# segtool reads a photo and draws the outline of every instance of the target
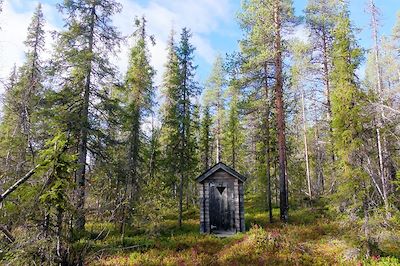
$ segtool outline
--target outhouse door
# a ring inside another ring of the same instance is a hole
[[[219,231],[221,230],[226,231],[234,230],[234,217],[233,190],[233,186],[232,182],[214,182],[210,184],[210,199],[209,204],[210,214],[210,220],[211,230],[214,231],[216,230]]]

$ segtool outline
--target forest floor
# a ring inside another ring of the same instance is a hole
[[[88,249],[88,255],[85,264],[90,265],[400,265],[400,261],[398,257],[400,246],[391,244],[387,248],[392,256],[374,256],[367,260],[360,260],[362,249],[358,236],[359,230],[347,223],[336,221],[326,215],[326,210],[317,207],[303,208],[299,210],[290,210],[290,220],[286,225],[278,221],[278,210],[274,209],[275,222],[269,223],[267,217],[267,213],[258,207],[254,200],[247,200],[246,205],[246,228],[249,228],[247,232],[224,238],[211,235],[199,235],[199,225],[197,211],[192,210],[185,213],[185,221],[181,229],[178,228],[176,218],[172,216],[161,223],[159,233],[151,235],[144,230],[128,233],[122,246],[120,236],[112,224],[100,224],[96,223],[88,224],[90,234],[98,239],[87,240],[85,245]]]

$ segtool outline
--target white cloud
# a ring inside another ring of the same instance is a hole
[[[23,61],[24,57],[24,47],[23,42],[25,38],[26,34],[26,30],[29,24],[31,15],[30,13],[16,13],[13,9],[10,2],[6,1],[3,7],[3,12],[4,13],[0,14],[1,18],[0,43],[0,77],[2,81],[7,76],[11,68],[14,64],[19,64]]]
[[[211,64],[216,53],[213,47],[208,35],[214,32],[222,31],[221,24],[229,22],[230,17],[233,12],[229,0],[178,0],[174,1],[156,0],[151,1],[146,5],[142,6],[130,0],[122,0],[123,9],[122,13],[115,16],[114,21],[124,35],[130,34],[134,29],[133,22],[134,16],[145,16],[148,22],[148,32],[156,37],[156,45],[150,48],[152,56],[152,63],[157,71],[156,84],[160,84],[163,71],[167,55],[166,48],[168,37],[172,26],[177,33],[176,39],[179,38],[180,28],[185,27],[190,28],[193,34],[192,42],[196,49],[196,54],[210,64]],[[117,60],[119,66],[122,72],[125,72],[128,61],[128,47],[124,46]]]
[[[158,0],[151,0],[141,5],[132,0],[119,0],[123,6],[123,12],[114,17],[114,23],[125,36],[132,33],[134,29],[134,17],[145,15],[148,22],[148,32],[156,37],[156,45],[150,48],[152,63],[157,71],[156,84],[160,84],[166,57],[166,47],[168,36],[172,25],[177,33],[177,40],[181,27],[191,28],[193,35],[192,41],[196,48],[197,55],[210,65],[216,52],[210,39],[210,34],[217,32],[223,32],[223,24],[231,22],[231,15],[234,11],[229,0],[176,0],[172,1]],[[0,15],[0,80],[3,81],[7,79],[13,64],[20,66],[24,60],[24,41],[26,37],[27,28],[36,5],[38,1],[22,0],[9,0],[4,3],[3,11]],[[45,58],[49,58],[52,39],[49,32],[62,26],[55,5],[44,4],[43,9],[46,21],[47,40]],[[117,57],[112,60],[119,68],[122,74],[126,72],[129,56],[129,45],[123,45]],[[0,94],[2,89],[0,85]]]
[[[27,34],[27,29],[31,21],[32,16],[38,2],[33,1],[27,1],[29,2],[19,0],[4,1],[3,11],[0,15],[0,81],[5,82],[8,78],[14,64],[18,67],[23,64],[25,57],[25,48],[24,44]],[[53,22],[57,17],[56,14],[57,12],[55,6],[46,5],[42,5],[44,15],[46,20],[45,29],[46,34],[45,37],[46,46],[41,59],[48,59],[50,56],[50,52],[53,42],[50,32],[54,31],[58,29]],[[21,8],[23,5],[25,12],[17,12],[15,8]],[[0,92],[1,94],[4,86],[0,86]]]

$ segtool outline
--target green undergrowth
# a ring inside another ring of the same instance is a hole
[[[275,207],[273,211],[274,220],[271,224],[262,203],[253,198],[248,197],[246,204],[246,233],[240,233],[228,238],[222,238],[211,235],[199,235],[198,210],[192,209],[184,214],[184,222],[182,228],[177,227],[177,218],[172,214],[163,221],[158,232],[149,234],[145,226],[128,229],[123,243],[117,227],[110,223],[102,223],[94,222],[88,223],[86,236],[76,246],[86,253],[86,265],[400,265],[399,254],[400,247],[392,246],[390,256],[374,255],[367,261],[363,255],[363,247],[360,241],[359,231],[355,225],[334,218],[323,208],[317,205],[309,207],[290,210],[290,221],[285,224],[278,221],[280,211]]]

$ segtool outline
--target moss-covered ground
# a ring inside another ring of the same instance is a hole
[[[172,215],[162,222],[157,233],[149,234],[145,227],[128,230],[122,245],[121,236],[113,224],[101,223],[89,223],[87,227],[88,235],[80,244],[83,252],[87,254],[85,264],[90,265],[212,265],[400,265],[399,255],[400,247],[393,244],[389,247],[387,256],[377,255],[367,259],[362,257],[363,248],[358,239],[359,230],[354,226],[329,216],[324,208],[314,207],[302,208],[298,210],[291,210],[289,222],[285,224],[278,221],[279,214],[278,209],[274,209],[275,220],[272,224],[268,222],[267,214],[254,199],[248,199],[246,203],[246,222],[247,232],[237,234],[231,237],[222,238],[211,235],[199,235],[199,226],[197,210],[186,211],[183,227],[179,229],[177,225],[177,219]]]

